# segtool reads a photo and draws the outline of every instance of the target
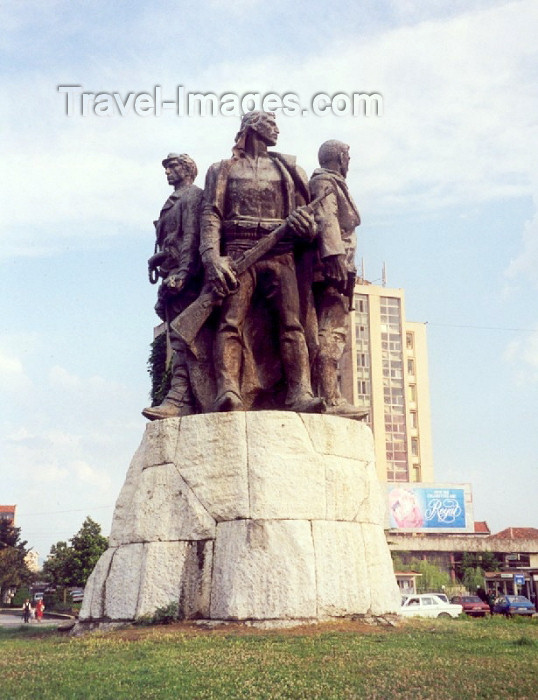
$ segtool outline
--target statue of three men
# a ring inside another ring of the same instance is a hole
[[[349,163],[349,147],[338,141],[328,141],[319,148],[319,166],[309,182],[294,157],[267,150],[277,142],[279,132],[273,113],[251,112],[243,117],[231,158],[212,164],[207,173],[204,192],[193,184],[197,167],[188,155],[171,154],[162,162],[169,182],[174,188],[156,223],[156,252],[149,261],[150,279],[163,278],[155,311],[167,323],[173,352],[171,386],[161,405],[144,409],[143,414],[151,420],[208,411],[230,411],[257,408],[278,408],[300,412],[325,412],[363,419],[366,413],[344,401],[338,389],[338,362],[344,350],[348,315],[355,279],[355,228],[361,221],[345,180]],[[208,297],[216,301],[215,308],[190,347],[175,329],[179,315],[195,301]]]

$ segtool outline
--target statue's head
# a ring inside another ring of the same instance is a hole
[[[235,138],[235,145],[234,152],[239,152],[244,151],[246,141],[250,132],[254,132],[255,135],[269,146],[274,146],[277,142],[279,131],[276,122],[275,114],[271,112],[257,111],[252,111],[243,115],[241,123],[240,129]]]
[[[348,171],[350,158],[349,151],[349,145],[337,140],[328,140],[321,145],[318,152],[318,160],[321,167],[337,171],[345,177]]]
[[[192,158],[186,154],[169,153],[162,163],[166,173],[168,181],[170,185],[178,185],[185,181],[193,182],[196,178],[198,172],[196,164]]]

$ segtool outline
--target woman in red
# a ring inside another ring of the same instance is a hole
[[[35,608],[35,612],[36,618],[39,623],[41,622],[43,616],[43,612],[45,608],[43,601],[41,599],[37,601]]]

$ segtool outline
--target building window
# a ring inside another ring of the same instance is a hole
[[[355,363],[357,374],[357,385],[358,401],[360,405],[368,406],[371,402],[370,347],[369,320],[369,307],[367,295],[357,294],[355,297],[356,310],[355,315],[355,326],[356,352]]]
[[[414,376],[415,374],[415,363],[414,359],[410,358],[408,358],[407,363],[407,368],[408,374]]]
[[[363,369],[361,368],[365,368],[369,367],[369,357],[367,353],[363,352],[358,352],[357,355],[357,367]]]
[[[406,348],[410,350],[414,349],[414,334],[411,332],[407,332],[406,335]]]
[[[410,422],[411,426],[413,429],[417,429],[418,427],[417,411],[410,411]]]
[[[414,384],[409,384],[409,398],[410,402],[415,403],[416,403],[416,385]]]
[[[419,445],[418,438],[412,436],[411,441],[411,449],[413,457],[419,457]]]
[[[380,319],[385,427],[385,444],[387,464],[387,480],[392,481],[409,481],[406,428],[405,421],[405,397],[403,345],[403,339],[401,325],[401,306],[400,299],[395,297],[380,297]]]

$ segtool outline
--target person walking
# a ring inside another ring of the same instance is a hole
[[[32,607],[29,599],[26,599],[23,605],[23,617],[24,623],[29,623],[31,615],[32,615]]]
[[[42,621],[44,609],[45,609],[45,605],[41,599],[37,601],[35,608],[35,613],[38,624]]]

